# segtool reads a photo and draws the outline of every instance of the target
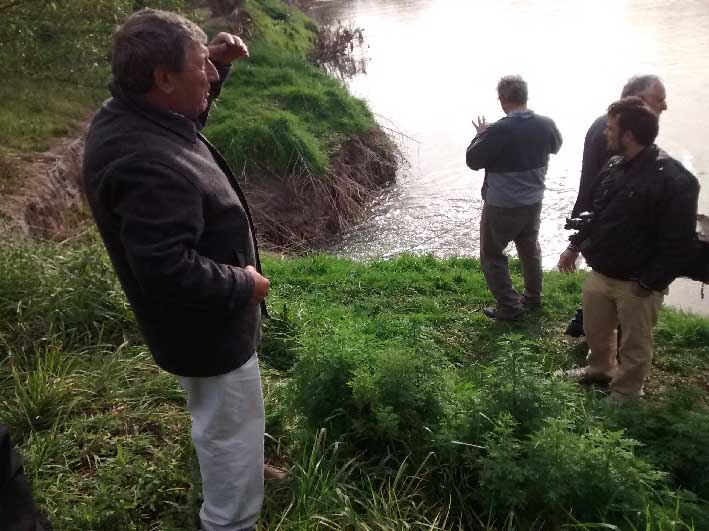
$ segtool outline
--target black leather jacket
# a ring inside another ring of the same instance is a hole
[[[696,238],[696,221],[699,186],[697,179],[677,161],[654,145],[646,148],[630,161],[626,162],[620,157],[614,157],[606,164],[598,178],[593,203],[599,209],[592,220],[578,233],[570,237],[571,242],[580,249],[588,264],[596,271],[610,277],[622,280],[636,280],[649,289],[663,291],[672,281],[686,270],[689,252]],[[610,173],[614,177],[612,186],[600,185]]]

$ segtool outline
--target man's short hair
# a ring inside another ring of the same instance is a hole
[[[636,141],[641,145],[648,146],[653,144],[659,132],[659,120],[657,114],[645,104],[643,100],[636,96],[630,96],[619,100],[611,104],[608,108],[608,115],[614,117],[618,116],[619,130],[620,136],[626,131],[630,131],[633,135]]]
[[[181,15],[160,10],[142,9],[128,17],[114,33],[111,62],[114,82],[127,92],[137,94],[144,94],[152,88],[154,83],[154,69],[158,66],[162,66],[173,72],[180,72],[184,67],[186,58],[185,50],[190,42],[206,43],[207,37],[201,28]]]
[[[625,98],[631,96],[640,96],[645,93],[656,83],[663,83],[657,75],[637,75],[632,77],[627,81],[622,90],[621,98]]]
[[[499,98],[512,103],[527,104],[528,94],[527,82],[519,75],[509,75],[501,78],[498,83],[497,90]]]

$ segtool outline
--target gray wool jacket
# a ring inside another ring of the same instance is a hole
[[[118,86],[111,86],[113,97],[105,102],[94,118],[87,136],[83,168],[83,180],[88,201],[106,248],[147,343],[158,365],[167,371],[181,376],[206,377],[224,374],[239,367],[253,355],[260,339],[261,306],[248,303],[254,288],[253,279],[242,269],[251,264],[261,271],[254,228],[244,196],[234,175],[221,155],[199,132],[201,124],[150,105],[141,98],[124,93]],[[217,95],[222,82],[213,86],[212,97]],[[227,71],[220,69],[220,79],[224,79]]]

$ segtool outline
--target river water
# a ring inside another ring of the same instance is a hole
[[[584,136],[589,125],[618,95],[627,78],[636,73],[656,73],[664,79],[668,95],[668,110],[663,113],[658,144],[685,164],[702,182],[699,212],[709,213],[709,150],[706,145],[709,107],[702,99],[709,73],[709,0],[401,0],[324,0],[316,7],[316,16],[323,21],[337,21],[363,29],[366,42],[366,72],[346,81],[352,93],[366,100],[382,125],[397,132],[410,165],[399,173],[396,184],[381,195],[370,218],[347,234],[335,251],[356,258],[389,257],[403,252],[430,253],[441,256],[477,256],[483,172],[473,172],[466,167],[464,153],[475,132],[470,119],[484,114],[490,122],[503,116],[496,98],[496,82],[503,74],[521,74],[529,83],[529,107],[554,119],[565,139],[561,152],[550,161],[540,237],[546,269],[553,269],[569,235],[562,228],[577,195]],[[673,284],[667,303],[709,315],[709,299],[700,298],[700,284],[680,279]]]

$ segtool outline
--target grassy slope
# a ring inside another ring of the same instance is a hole
[[[0,109],[0,145],[13,150],[25,152],[47,150],[52,139],[70,134],[72,130],[72,122],[87,114],[89,108],[99,102],[105,93],[103,89],[78,88],[69,84],[44,80],[29,81],[25,80],[10,79],[3,82],[0,88],[0,95],[3,105]]]
[[[75,86],[64,83],[45,80],[5,79],[0,86],[0,101],[4,102],[0,109],[0,187],[4,184],[13,185],[18,177],[21,163],[17,160],[48,149],[53,140],[79,132],[78,121],[87,116],[92,108],[100,102],[104,94],[103,90]]]
[[[253,38],[249,41],[253,56],[236,67],[210,120],[207,134],[219,147],[236,170],[258,171],[281,178],[304,169],[317,176],[325,176],[331,157],[342,139],[367,133],[375,127],[374,118],[363,102],[350,96],[342,85],[308,62],[306,55],[312,45],[317,29],[313,23],[299,11],[288,7],[280,0],[248,0],[246,8],[253,19]],[[72,133],[75,121],[84,117],[107,95],[102,82],[91,78],[92,87],[43,79],[11,78],[5,80],[0,90],[3,106],[0,110],[0,181],[13,179],[16,173],[12,160],[16,154],[46,150],[54,139]],[[93,77],[107,78],[109,73],[101,71]],[[97,46],[108,46],[107,39],[103,38]]]
[[[275,318],[267,325],[262,357],[267,406],[268,451],[271,458],[293,466],[289,482],[268,485],[263,529],[404,529],[454,529],[462,528],[535,529],[575,520],[616,522],[623,529],[688,529],[667,522],[693,519],[697,530],[709,525],[709,507],[695,497],[709,498],[708,472],[709,413],[704,405],[706,378],[709,331],[708,321],[664,309],[657,333],[658,352],[652,379],[665,385],[640,405],[619,409],[608,406],[595,390],[580,390],[553,377],[552,372],[583,360],[583,344],[560,334],[578,302],[581,277],[546,274],[546,309],[516,324],[498,324],[485,319],[478,310],[490,300],[477,261],[405,257],[366,265],[319,255],[295,260],[265,259],[265,268],[272,281],[271,309]],[[144,347],[100,244],[92,237],[76,245],[22,244],[6,246],[0,258],[0,402],[0,420],[9,423],[27,460],[26,467],[41,504],[49,510],[57,530],[191,529],[199,489],[183,395],[173,378],[156,369]],[[679,513],[675,515],[675,491],[682,492]],[[514,511],[515,526],[504,522]]]
[[[342,139],[368,133],[376,126],[373,116],[362,101],[352,97],[342,85],[311,64],[306,57],[315,37],[316,26],[300,12],[287,7],[280,0],[248,0],[245,8],[252,17],[256,34],[250,42],[251,57],[236,66],[210,119],[206,134],[219,148],[237,172],[265,174],[282,178],[303,171],[322,178],[327,173],[330,157]]]

